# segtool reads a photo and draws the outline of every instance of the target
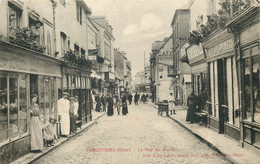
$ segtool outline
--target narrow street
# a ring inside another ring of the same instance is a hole
[[[63,145],[36,162],[37,164],[54,163],[92,163],[96,164],[129,163],[133,164],[136,163],[183,163],[187,164],[191,163],[196,164],[216,164],[229,163],[205,144],[170,119],[164,116],[162,117],[157,116],[157,110],[148,104],[137,106],[133,105],[129,106],[129,114],[126,116],[121,116],[114,115],[113,117],[103,116],[94,127],[76,137],[72,140]]]

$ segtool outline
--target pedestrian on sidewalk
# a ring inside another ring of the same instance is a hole
[[[138,105],[139,97],[137,93],[137,91],[134,97],[135,105]]]
[[[30,109],[31,117],[31,151],[34,151],[41,152],[43,148],[43,140],[42,129],[42,125],[39,118],[40,112],[38,104],[36,103],[37,101],[38,96],[35,94],[33,94],[31,98],[31,105]]]
[[[111,96],[111,94],[109,94],[109,96],[107,100],[108,106],[107,115],[109,116],[113,116],[113,111],[114,113],[113,108],[113,102],[114,104],[113,99]]]
[[[68,99],[69,94],[67,92],[63,92],[63,98],[59,99],[57,105],[58,109],[59,123],[60,121],[61,131],[61,135],[68,137],[70,132],[70,119],[69,115],[70,103]]]
[[[195,119],[195,113],[198,103],[198,99],[196,95],[194,94],[194,90],[192,90],[190,95],[188,96],[187,103],[188,108],[187,111],[186,119],[187,123],[189,121],[192,123],[194,123]]]
[[[96,104],[96,111],[99,112],[101,111],[101,98],[99,93],[98,93],[95,98]]]
[[[168,106],[169,110],[171,113],[171,115],[173,111],[173,114],[177,114],[175,112],[175,99],[172,92],[171,94],[170,92],[170,96],[168,98]]]
[[[74,134],[76,131],[76,121],[74,112],[75,108],[74,101],[74,97],[71,97],[69,98],[70,102],[69,114],[70,118],[70,134]]]
[[[122,114],[124,115],[128,114],[127,100],[125,93],[123,93],[122,100]]]
[[[79,99],[77,95],[75,95],[74,98],[74,108],[75,106],[74,110],[75,122],[75,132],[77,132],[76,123],[76,121],[78,117],[79,103],[78,99]]]
[[[120,114],[120,99],[118,95],[116,95],[115,98],[115,103],[117,110],[119,116]]]
[[[102,111],[105,112],[106,112],[106,103],[107,105],[106,100],[106,96],[105,98],[104,94],[102,94],[101,99],[102,107]]]
[[[132,96],[131,92],[128,96],[129,105],[131,105],[133,96]]]

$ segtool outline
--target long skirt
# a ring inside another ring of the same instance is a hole
[[[111,106],[110,104],[108,107],[107,114],[108,116],[112,116],[114,112],[113,109],[113,105]]]
[[[31,150],[42,150],[43,148],[43,137],[41,123],[38,116],[32,116],[31,119]]]
[[[61,116],[61,121],[60,119],[61,127],[61,134],[64,135],[69,135],[70,131],[70,118],[69,113],[62,113]]]
[[[98,102],[96,105],[96,111],[99,112],[101,111],[101,103]]]
[[[70,133],[77,131],[76,130],[76,122],[75,115],[72,113],[69,114],[70,118]]]
[[[122,114],[125,115],[128,113],[127,103],[123,103],[122,108]]]
[[[195,112],[195,107],[191,106],[190,106],[187,111],[186,120],[187,121],[195,122],[193,121],[195,121],[195,115],[194,110]]]

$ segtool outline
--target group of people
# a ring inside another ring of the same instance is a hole
[[[40,119],[40,112],[39,107],[37,103],[38,96],[34,93],[31,98],[31,105],[30,109],[31,117],[31,151],[37,152],[41,152],[42,148],[43,150],[44,140],[45,140],[48,147],[53,146],[54,146],[54,141],[58,139],[56,133],[56,124],[57,120],[53,117],[50,117],[49,122],[43,125]],[[60,123],[60,127],[61,135],[67,137],[76,133],[76,120],[78,116],[78,111],[79,105],[78,100],[78,96],[73,96],[69,97],[69,95],[67,92],[63,92],[63,96],[62,98],[58,100],[58,118]]]
[[[113,116],[114,114],[114,108],[118,109],[117,110],[117,114],[120,115],[121,102],[122,104],[122,115],[127,115],[128,113],[127,101],[127,97],[125,93],[124,92],[121,98],[119,95],[112,96],[110,93],[107,97],[103,94],[100,98],[100,94],[96,94],[96,96],[93,96],[95,101],[94,102],[93,108],[95,108],[95,111],[100,112],[107,112],[108,117],[109,116]],[[130,104],[132,103],[130,102],[129,102]]]
[[[146,94],[142,94],[141,99],[140,98],[140,94],[139,94],[136,92],[134,96],[134,99],[135,105],[138,105],[138,102],[141,100],[142,103],[144,104],[148,103],[149,95],[148,94],[144,95]]]

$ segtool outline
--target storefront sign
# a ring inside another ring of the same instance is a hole
[[[190,47],[188,49],[187,47],[187,51],[188,59],[191,60],[192,60],[199,56],[203,54],[203,50],[202,45],[194,45]]]
[[[39,54],[33,54],[33,52],[28,51],[24,50],[20,50],[20,52],[8,48],[12,46],[10,45],[0,45],[0,56],[1,60],[0,65],[0,70],[29,73],[36,74],[48,75],[51,76],[61,76],[61,72],[60,65],[59,63],[51,62],[52,59],[47,59],[47,57],[38,55]]]
[[[235,39],[231,38],[227,40],[218,44],[215,46],[209,49],[207,54],[208,56],[208,58],[221,54],[230,50],[234,49],[234,40]]]

